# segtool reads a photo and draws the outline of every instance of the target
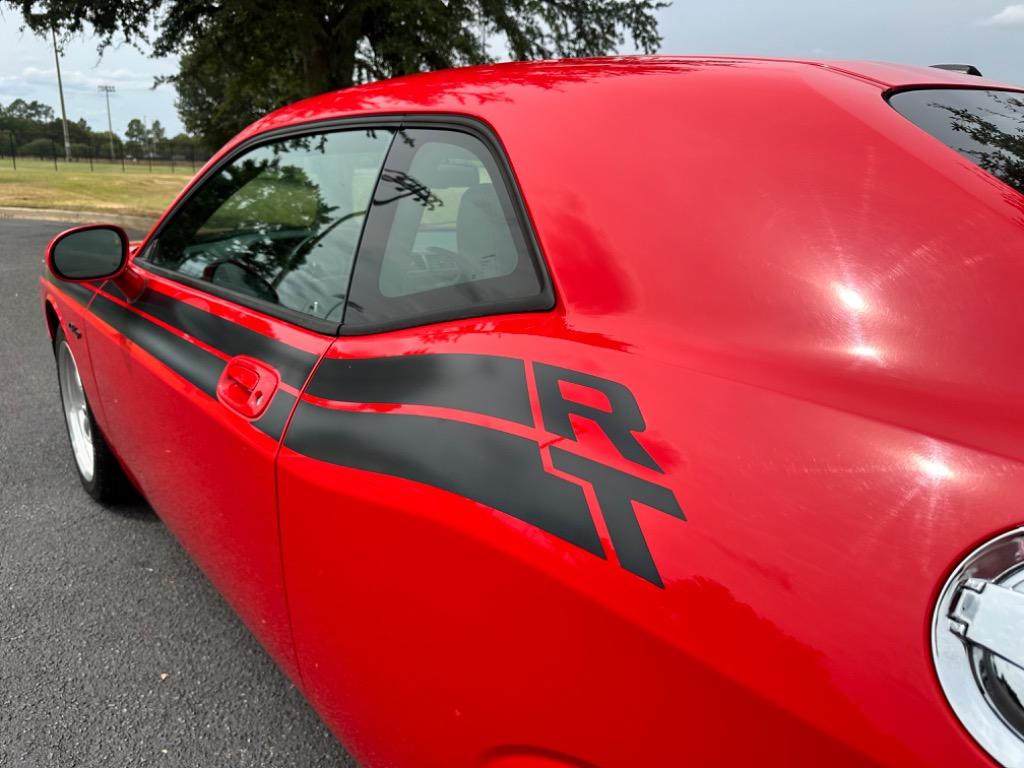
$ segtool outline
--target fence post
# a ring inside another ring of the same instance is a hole
[[[14,135],[12,131],[9,135],[11,151],[11,155],[13,170],[17,171],[16,160],[16,147],[14,139]]]
[[[94,150],[92,140],[90,137],[89,144],[89,153],[90,167],[90,171],[94,171],[93,156]]]
[[[53,139],[51,137],[51,145],[52,157],[55,171],[58,171],[56,149],[56,145]]]
[[[122,172],[126,172],[125,163],[125,146],[122,141],[121,148],[121,158]]]
[[[191,151],[191,163],[193,174],[196,170],[195,146],[194,142],[190,142],[189,146]]]

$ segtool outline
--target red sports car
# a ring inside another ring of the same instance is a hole
[[[366,766],[613,767],[703,765],[1024,766],[1024,158],[1024,92],[974,76],[930,68],[805,61],[659,57],[502,65],[420,75],[314,97],[259,119],[210,160],[140,244],[107,224],[65,231],[50,244],[41,289],[72,446],[84,488],[101,503],[138,488],[356,758]]]

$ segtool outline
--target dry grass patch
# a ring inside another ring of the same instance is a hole
[[[192,176],[191,167],[178,168],[172,173],[170,167],[155,167],[151,174],[147,165],[129,166],[123,173],[120,166],[97,165],[91,172],[87,161],[67,165],[59,162],[59,170],[55,171],[52,162],[18,158],[17,171],[11,167],[9,158],[6,166],[0,166],[0,206],[106,212],[145,217],[155,217],[164,211]]]

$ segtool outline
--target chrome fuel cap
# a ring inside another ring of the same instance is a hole
[[[998,537],[975,550],[952,574],[941,592],[934,616],[932,630],[932,651],[940,683],[953,710],[970,733],[991,756],[1008,768],[1024,768],[1024,527]]]

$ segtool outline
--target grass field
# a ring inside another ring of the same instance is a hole
[[[92,171],[87,160],[69,164],[58,160],[58,171],[54,170],[53,161],[23,158],[17,158],[17,170],[13,170],[9,156],[0,162],[0,206],[106,212],[154,218],[164,210],[193,175],[191,165],[178,165],[173,171],[170,165],[154,165],[151,173],[147,163],[128,164],[123,172],[120,164],[95,163]]]

